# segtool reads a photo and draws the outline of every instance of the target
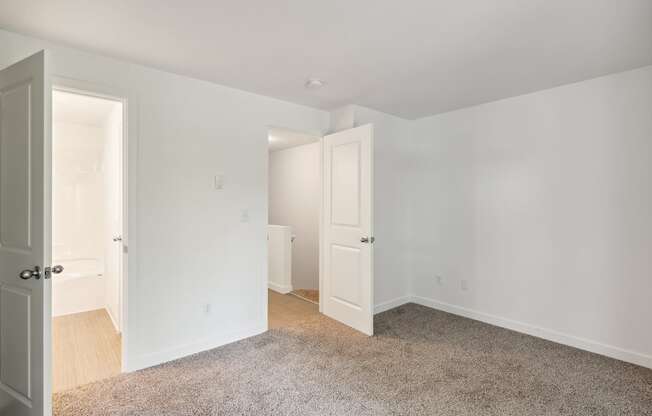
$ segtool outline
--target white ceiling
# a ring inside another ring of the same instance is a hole
[[[100,127],[104,126],[110,114],[123,104],[119,102],[85,95],[76,94],[55,90],[52,96],[52,105],[53,121],[88,125]]]
[[[285,100],[329,110],[350,102],[408,118],[415,118],[652,64],[652,0],[331,0],[327,1],[281,0],[269,1],[177,0],[0,0],[0,27],[57,41],[89,50]],[[308,90],[303,86],[308,77],[322,78],[328,84],[320,90]]]
[[[269,152],[272,152],[289,148],[303,145],[319,141],[320,137],[313,135],[282,128],[270,128],[268,134],[269,148],[268,146]]]

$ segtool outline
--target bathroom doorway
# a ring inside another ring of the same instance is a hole
[[[123,188],[124,102],[83,92],[54,88],[52,94],[52,263],[61,266],[63,270],[52,276],[52,312],[53,394],[119,374],[122,368],[122,350],[124,265]]]

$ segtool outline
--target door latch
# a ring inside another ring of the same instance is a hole
[[[60,265],[56,265],[51,267],[46,267],[44,271],[44,279],[50,279],[53,273],[54,274],[59,274],[63,272],[64,268],[64,267]]]

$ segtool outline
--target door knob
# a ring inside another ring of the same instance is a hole
[[[39,266],[35,266],[33,270],[27,269],[20,272],[19,276],[21,279],[26,280],[33,278],[37,280],[41,279],[41,270]]]
[[[115,236],[114,238],[113,236],[113,241],[116,242],[122,241],[122,237],[120,236]]]
[[[60,265],[56,265],[51,267],[46,267],[44,271],[44,278],[47,279],[51,278],[52,273],[53,274],[59,274],[64,271],[64,267]]]
[[[360,242],[365,243],[374,243],[375,239],[374,237],[362,237],[360,240]]]

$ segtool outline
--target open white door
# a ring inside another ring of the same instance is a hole
[[[43,51],[0,71],[0,414],[16,416],[42,416],[51,410],[50,350],[51,310],[49,270],[46,262],[49,251],[46,246],[48,204],[46,198],[46,182],[50,177],[46,138],[47,130],[45,64],[45,54]]]
[[[323,263],[322,289],[323,293],[323,313],[328,316],[369,335],[373,335],[373,203],[372,195],[373,179],[372,161],[373,157],[373,130],[370,124],[325,136],[323,142],[323,161],[324,173],[322,247]]]

